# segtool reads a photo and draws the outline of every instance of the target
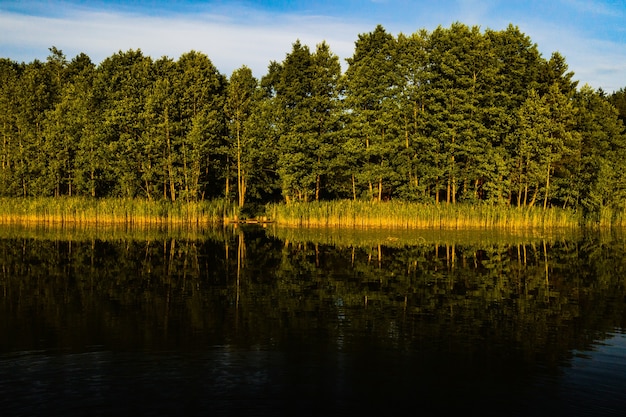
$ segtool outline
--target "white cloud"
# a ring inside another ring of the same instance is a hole
[[[176,16],[171,18],[106,12],[82,11],[76,10],[59,17],[44,17],[5,12],[0,15],[0,26],[5,35],[0,36],[0,55],[16,60],[29,62],[36,58],[45,59],[49,47],[53,45],[62,50],[70,58],[81,52],[87,53],[96,64],[120,50],[141,49],[145,54],[157,59],[164,55],[175,58],[193,49],[207,54],[219,70],[227,75],[235,69],[243,65],[249,66],[258,77],[264,75],[271,59],[281,61],[290,50],[292,43],[298,39],[313,50],[318,43],[325,41],[330,45],[332,51],[343,59],[351,55],[358,33],[372,28],[359,27],[333,18],[318,16],[283,15],[278,19],[265,15],[259,15],[245,22],[235,22],[232,18],[210,14],[196,15],[192,17]]]
[[[578,80],[580,86],[587,84],[594,88],[600,88],[609,93],[626,86],[626,49],[623,44],[613,41],[594,38],[588,34],[564,24],[552,23],[538,19],[529,19],[519,24],[520,30],[529,36],[543,54],[544,58],[549,59],[552,52],[558,52],[565,57],[569,70],[574,72],[574,80]]]
[[[623,9],[623,3],[621,6],[618,1],[616,7],[611,7],[603,1],[581,0],[564,0],[565,5],[572,8],[576,10],[580,13],[586,14],[590,13],[595,15],[599,15],[613,17],[619,17],[624,15],[623,10],[617,9],[620,7]]]
[[[485,20],[492,8],[489,2],[478,0],[459,0],[458,3],[459,11],[459,15],[464,17],[458,21],[460,21],[471,26],[476,25],[480,26]]]
[[[207,54],[219,71],[228,76],[235,69],[243,65],[249,66],[257,77],[264,75],[271,60],[282,61],[296,38],[313,49],[318,42],[327,41],[333,52],[341,58],[342,68],[346,67],[344,59],[352,55],[358,34],[372,31],[380,16],[335,18],[322,15],[303,15],[265,12],[243,7],[201,8],[190,14],[180,12],[145,15],[130,11],[100,11],[83,6],[67,6],[62,10],[31,10],[26,14],[8,11],[19,8],[4,7],[9,3],[3,3],[0,7],[0,56],[27,62],[37,59],[45,59],[51,46],[61,49],[70,58],[81,52],[86,53],[96,64],[120,50],[141,49],[145,54],[157,59],[164,55],[177,59],[180,55],[193,49]],[[411,33],[425,27],[431,30],[439,24],[445,26],[454,21],[480,25],[482,29],[505,29],[509,23],[515,24],[537,44],[546,58],[554,51],[562,52],[580,84],[588,83],[595,88],[601,87],[609,92],[626,86],[626,47],[618,40],[610,41],[592,37],[592,32],[578,28],[566,21],[555,21],[552,16],[521,14],[518,9],[505,14],[496,6],[485,6],[475,0],[460,0],[444,17],[442,8],[415,9],[402,11],[400,16],[381,22],[390,33]],[[572,7],[584,3],[578,0],[563,0],[576,3]]]

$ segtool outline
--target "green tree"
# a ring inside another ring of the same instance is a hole
[[[555,83],[542,98],[535,90],[531,91],[528,98],[519,110],[519,138],[517,154],[520,159],[519,184],[523,189],[518,190],[518,205],[534,205],[540,192],[543,192],[543,208],[546,209],[551,195],[551,180],[555,169],[560,163],[562,169],[563,159],[570,155],[577,149],[579,136],[574,130],[574,119],[575,111],[570,99],[560,92],[559,85]],[[528,202],[528,193],[532,189],[534,194]]]
[[[572,94],[565,94],[561,91],[559,83],[555,83],[544,97],[549,108],[551,120],[549,141],[544,147],[548,156],[548,168],[543,207],[547,208],[550,197],[561,206],[565,206],[568,200],[574,200],[569,194],[572,189],[571,183],[577,180],[573,166],[573,162],[576,158],[576,152],[580,145],[580,134],[575,130],[577,109],[574,105]],[[550,174],[550,169],[552,169],[556,179],[554,192],[549,188]]]
[[[337,147],[334,142],[338,126],[339,109],[338,105],[340,68],[338,59],[325,42],[317,45],[315,53],[311,53],[308,47],[296,41],[282,63],[272,63],[269,68],[269,73],[262,80],[261,85],[273,106],[276,116],[273,131],[276,135],[277,147],[277,171],[280,177],[283,196],[288,203],[295,200],[306,201],[320,198],[320,194],[325,182],[330,182],[329,178],[334,176],[331,168],[336,161]]]
[[[314,133],[311,128],[310,117],[310,107],[312,103],[309,99],[312,94],[313,68],[313,61],[309,47],[297,41],[293,45],[292,50],[278,67],[277,81],[275,85],[276,96],[273,100],[276,106],[276,110],[281,117],[281,125],[278,147],[279,151],[277,165],[278,170],[281,180],[281,186],[284,198],[288,203],[294,200],[309,201],[313,198],[315,179],[311,168],[315,162],[310,147]]]
[[[517,121],[517,112],[528,96],[530,91],[539,89],[539,73],[544,61],[535,44],[514,25],[509,25],[506,30],[498,31],[487,30],[484,35],[489,38],[491,46],[494,50],[495,60],[493,64],[496,71],[492,87],[484,103],[485,109],[485,123],[491,133],[492,159],[491,170],[485,169],[488,173],[486,182],[483,187],[488,194],[488,199],[508,204],[516,195],[520,185],[516,180],[520,179],[515,173],[519,173],[519,168],[520,159],[514,157],[516,153]]]
[[[20,186],[17,180],[17,167],[19,162],[17,158],[18,131],[16,121],[18,110],[16,98],[23,66],[15,62],[8,59],[2,58],[0,61],[0,130],[1,139],[0,158],[0,195],[7,196],[16,195],[20,195]]]
[[[163,57],[154,63],[155,79],[146,99],[146,114],[147,128],[144,132],[142,139],[144,155],[141,162],[141,173],[142,187],[148,199],[152,199],[159,194],[159,188],[161,188],[163,199],[175,201],[177,194],[176,180],[177,176],[174,169],[174,151],[173,146],[174,138],[180,135],[181,127],[180,108],[180,96],[175,90],[174,81],[178,75],[176,64],[171,58]]]
[[[454,203],[459,195],[465,198],[476,198],[481,172],[476,169],[483,166],[485,160],[492,160],[490,134],[485,125],[483,101],[494,85],[495,58],[488,37],[484,37],[477,26],[471,28],[456,22],[448,29],[438,28],[430,35],[429,55],[430,81],[428,91],[429,109],[431,113],[431,134],[439,140],[438,148],[441,156],[437,162],[447,203]],[[459,184],[462,188],[459,192]]]
[[[580,145],[577,150],[578,164],[574,173],[575,180],[566,185],[577,191],[578,202],[586,219],[593,221],[600,221],[603,211],[608,208],[615,214],[622,212],[625,208],[626,190],[623,175],[626,169],[626,133],[617,109],[598,92],[585,84],[576,95],[577,120],[576,127],[581,137]]]
[[[58,87],[52,77],[53,73],[47,65],[36,60],[25,66],[17,84],[14,98],[16,102],[15,125],[16,131],[15,140],[16,146],[13,158],[16,175],[13,179],[15,185],[19,184],[19,194],[23,196],[44,195],[53,195],[54,182],[46,168],[50,162],[50,152],[44,133],[46,113],[53,108],[57,99]]]
[[[232,73],[228,85],[225,109],[229,122],[231,141],[231,148],[234,148],[234,159],[236,162],[238,202],[239,207],[243,207],[245,202],[246,192],[249,180],[248,175],[254,169],[249,162],[253,161],[249,154],[254,152],[254,142],[248,137],[245,127],[253,105],[253,100],[257,86],[257,81],[253,76],[250,68],[243,66]]]
[[[226,77],[221,74],[206,55],[195,51],[191,51],[182,55],[177,62],[177,78],[173,80],[175,93],[179,95],[181,127],[181,134],[173,144],[175,152],[178,177],[177,183],[181,184],[181,189],[186,199],[195,199],[223,195],[224,189],[219,185],[223,183],[228,184],[228,179],[225,173],[227,150],[227,125],[224,111],[227,83]]]
[[[616,91],[609,96],[609,100],[611,103],[618,111],[619,118],[626,124],[626,88],[621,88],[620,90]]]
[[[539,69],[538,80],[539,78],[538,92],[542,95],[549,93],[550,89],[552,89],[554,84],[556,84],[560,93],[570,97],[576,92],[578,81],[573,80],[574,73],[569,70],[565,57],[558,52],[553,52],[549,60],[543,60]]]
[[[70,119],[68,130],[77,135],[76,152],[74,163],[74,173],[73,177],[79,194],[100,197],[109,195],[114,183],[111,166],[112,159],[107,144],[108,132],[104,123],[103,113],[109,104],[103,90],[97,85],[103,82],[97,78],[102,75],[86,54],[79,54],[72,60],[67,69],[68,78],[72,81],[68,91],[63,97],[64,106],[68,107],[74,114]]]
[[[99,188],[105,189],[104,193],[125,197],[143,196],[141,175],[142,171],[144,133],[147,129],[146,112],[146,100],[153,83],[152,60],[139,50],[130,50],[125,52],[119,52],[107,58],[98,66],[94,79],[94,95],[96,115],[100,117],[90,134],[92,138],[91,144],[100,150],[92,156],[99,159],[93,163],[98,166]]]
[[[62,84],[59,91],[59,98],[54,108],[47,112],[44,129],[45,143],[44,149],[48,159],[47,174],[54,186],[54,196],[63,194],[72,195],[86,191],[89,187],[83,183],[82,166],[78,165],[81,143],[87,134],[86,129],[93,114],[90,110],[93,77],[95,66],[85,54],[80,54],[70,62],[66,62],[64,57],[57,55],[53,66],[54,72]],[[57,54],[62,53],[57,50]]]
[[[275,110],[274,98],[269,93],[266,85],[256,89],[254,97],[251,101],[250,116],[245,120],[243,128],[249,144],[244,141],[244,147],[248,148],[248,152],[243,153],[241,161],[248,173],[246,187],[247,201],[253,200],[256,204],[270,201],[277,202],[282,198],[281,185],[277,164],[279,151],[276,145],[279,136],[280,116]]]
[[[382,200],[385,182],[390,180],[396,176],[390,160],[401,145],[397,143],[399,133],[391,122],[397,109],[395,99],[392,95],[396,93],[398,82],[395,65],[396,41],[394,37],[386,32],[382,26],[378,25],[373,32],[359,35],[353,56],[347,59],[348,65],[343,82],[345,111],[348,112],[346,134],[348,138],[343,151],[352,156],[354,161],[351,165],[350,170],[353,186],[353,198],[357,198],[356,183],[367,184],[368,197]]]
[[[434,137],[430,135],[427,127],[431,116],[427,109],[426,97],[427,87],[430,81],[430,75],[428,65],[428,54],[429,32],[422,30],[408,36],[400,33],[397,38],[396,68],[397,74],[397,91],[395,95],[397,110],[395,118],[402,135],[402,144],[395,160],[395,168],[401,177],[397,186],[398,192],[397,196],[404,199],[430,201],[429,189],[438,175],[432,171],[438,156],[436,152],[437,145]]]
[[[323,188],[328,193],[335,191],[341,178],[335,170],[340,149],[337,143],[337,136],[340,129],[339,119],[340,113],[340,104],[339,100],[340,90],[339,82],[341,74],[339,59],[330,49],[326,42],[317,45],[316,50],[312,57],[312,73],[310,121],[314,130],[311,147],[314,153],[313,173],[315,177],[315,200],[319,200]]]

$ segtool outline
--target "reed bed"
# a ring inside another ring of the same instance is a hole
[[[381,228],[404,229],[484,229],[495,228],[507,230],[518,230],[532,228],[575,228],[583,224],[581,216],[573,211],[557,208],[533,208],[497,206],[482,204],[428,204],[393,201],[381,202],[367,201],[340,200],[336,201],[266,205],[265,217],[278,225],[292,227]],[[43,198],[0,198],[0,224],[111,225],[123,225],[128,228],[185,226],[190,227],[234,223],[239,221],[239,209],[236,204],[223,200],[199,201],[150,201],[143,199],[97,199],[81,197]],[[593,225],[601,227],[625,226],[624,217],[606,209]]]
[[[58,197],[56,198],[0,198],[0,224],[80,224],[103,225],[121,224],[131,227],[144,227],[177,225],[200,226],[210,224],[227,223],[238,220],[238,207],[224,200],[187,202],[183,201],[151,201],[140,199],[98,199],[78,197]]]
[[[351,227],[374,228],[431,229],[456,229],[495,228],[513,230],[517,229],[579,227],[581,223],[581,217],[572,211],[558,208],[543,209],[539,208],[495,206],[484,204],[426,204],[397,201],[377,202],[344,200],[329,202],[316,202],[285,204],[273,204],[266,207],[266,214],[279,225],[302,227]]]

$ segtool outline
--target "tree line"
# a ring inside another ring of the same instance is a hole
[[[54,46],[45,62],[18,63],[8,58],[0,58],[0,196],[76,196],[139,198],[176,201],[227,198],[242,207],[263,203],[345,199],[389,199],[452,204],[460,202],[571,208],[595,217],[603,208],[623,212],[626,199],[626,133],[624,129],[626,90],[609,93],[586,86],[579,87],[563,56],[556,51],[547,60],[538,51],[537,45],[514,25],[498,31],[458,24],[394,36],[379,25],[371,32],[358,35],[353,56],[347,59],[347,69],[342,72],[340,61],[324,41],[313,50],[296,40],[282,62],[270,62],[266,74],[258,80],[245,64],[227,77],[219,72],[207,55],[192,50],[175,60],[165,56],[155,60],[138,50],[119,51],[96,66],[84,52],[69,60]]]

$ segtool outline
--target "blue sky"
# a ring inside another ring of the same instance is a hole
[[[372,31],[378,23],[395,36],[400,32],[409,34],[421,29],[433,30],[438,26],[449,27],[454,21],[496,30],[504,29],[512,22],[536,44],[547,59],[554,50],[562,54],[581,85],[586,84],[611,92],[626,86],[626,0],[493,0],[425,0],[419,1],[399,0],[247,1],[210,0],[206,1],[181,0],[105,1],[0,0],[0,56],[21,62],[45,59],[51,46],[59,48],[70,58],[83,51],[96,63],[121,50],[138,49],[155,59],[165,55],[175,59],[192,49],[207,54],[219,71],[228,76],[243,64],[249,66],[257,77],[264,75],[271,60],[282,61],[297,39],[314,49],[316,44],[326,41],[342,61],[342,68],[346,69],[345,58],[352,55],[358,34]]]

